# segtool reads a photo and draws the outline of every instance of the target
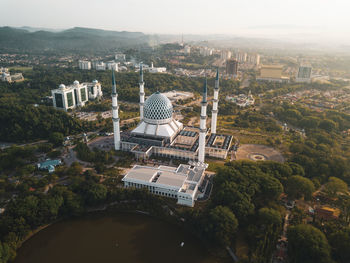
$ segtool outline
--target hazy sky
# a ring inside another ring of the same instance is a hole
[[[0,26],[25,26],[55,28],[68,28],[78,26],[117,30],[140,31],[148,33],[170,33],[175,34],[188,33],[201,34],[214,33],[225,34],[272,33],[277,31],[286,33],[290,32],[299,33],[312,32],[316,34],[327,32],[350,34],[350,0],[344,0],[218,0],[214,1],[202,0],[78,0],[0,0],[1,11]]]

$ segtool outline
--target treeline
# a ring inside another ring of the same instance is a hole
[[[251,80],[249,87],[245,88],[246,91],[250,90],[253,94],[266,93],[263,95],[267,98],[270,98],[291,92],[294,92],[307,89],[313,89],[325,91],[340,88],[344,83],[337,81],[332,80],[332,84],[328,84],[316,82],[310,83],[283,83],[263,81],[259,81]],[[236,91],[236,95],[242,92],[240,91]]]
[[[0,82],[0,102],[7,102],[9,101],[28,104],[40,103],[41,98],[51,95],[51,90],[57,88],[62,83],[66,85],[72,84],[76,79],[80,82],[90,82],[96,78],[101,83],[105,98],[111,95],[111,71],[85,71],[77,69],[67,68],[44,67],[36,66],[31,71],[27,71],[25,75],[26,81],[18,83],[10,83]],[[144,72],[145,92],[149,95],[157,90],[161,92],[173,90],[173,89],[201,93],[203,85],[203,78],[195,78],[183,77],[167,74],[153,74]],[[117,91],[119,95],[119,100],[124,101],[138,102],[139,98],[139,73],[133,72],[129,73],[116,73],[116,77]],[[232,91],[239,87],[239,82],[232,80],[221,80],[220,85],[223,92],[228,91]],[[213,94],[214,79],[208,79],[209,90],[209,94]]]
[[[287,186],[289,178],[296,176],[304,177],[304,172],[302,167],[294,163],[285,163],[283,164],[270,161],[265,162],[237,161],[229,163],[224,167],[218,169],[217,174],[214,178],[214,186],[209,204],[201,210],[200,209],[188,211],[186,216],[191,228],[193,228],[197,235],[208,240],[215,246],[221,245],[234,247],[240,233],[246,233],[245,238],[249,247],[249,251],[246,258],[239,258],[243,262],[269,262],[282,227],[282,216],[283,209],[279,204],[279,198]]]
[[[2,141],[11,142],[26,142],[39,139],[48,139],[53,132],[58,132],[64,135],[76,134],[90,128],[91,124],[85,123],[71,117],[65,112],[57,110],[51,107],[43,106],[36,107],[32,105],[6,104],[0,104],[0,136]]]

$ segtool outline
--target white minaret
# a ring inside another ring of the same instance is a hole
[[[203,88],[203,99],[201,103],[201,107],[200,126],[199,141],[198,160],[199,162],[204,163],[205,157],[205,149],[206,129],[206,121],[207,115],[206,117],[207,111],[207,81],[205,78],[205,82]]]
[[[140,78],[139,83],[140,91],[139,96],[140,94],[140,120],[142,120],[144,115],[144,104],[145,98],[144,87],[143,74],[143,70],[142,63],[140,63]]]
[[[215,82],[214,94],[213,103],[212,113],[211,126],[211,132],[212,134],[216,134],[217,119],[218,107],[218,102],[219,96],[218,98],[219,90],[219,70],[217,69],[216,77]]]
[[[118,95],[116,89],[116,85],[114,71],[112,71],[112,85],[113,83],[112,92],[112,112],[113,116],[112,118],[113,122],[114,140],[115,150],[120,150],[120,125],[119,121],[120,121],[118,112],[119,108],[117,99]]]

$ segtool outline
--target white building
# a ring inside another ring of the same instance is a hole
[[[106,63],[106,66],[108,70],[112,70],[118,72],[118,63],[117,63],[114,61],[110,61]]]
[[[184,48],[184,52],[186,55],[190,55],[191,51],[191,47],[188,45],[187,44]]]
[[[116,53],[115,56],[115,60],[123,62],[126,60],[126,55],[122,53]]]
[[[140,87],[140,123],[130,132],[121,134],[120,139],[120,150],[133,153],[137,160],[145,159],[149,159],[152,155],[166,158],[198,161],[204,163],[205,155],[211,157],[226,159],[233,137],[229,135],[209,133],[210,129],[206,127],[207,89],[207,85],[206,80],[203,89],[203,99],[202,103],[200,127],[184,127],[182,123],[176,119],[171,101],[164,94],[157,92],[154,93],[145,100],[145,95],[142,65],[140,67],[140,79],[139,83]],[[219,82],[216,80],[216,97],[218,97],[218,88]],[[117,111],[118,107],[113,105],[113,111]],[[218,106],[216,100],[216,112]],[[113,136],[118,136],[115,132]]]
[[[220,55],[221,60],[225,60],[225,61],[231,58],[232,54],[231,51],[223,50]]]
[[[6,72],[2,72],[1,75],[1,80],[7,82],[11,82],[11,78],[10,74]]]
[[[95,66],[95,69],[101,71],[107,70],[106,69],[106,64],[103,62],[97,62]]]
[[[247,61],[247,53],[243,52],[237,52],[235,58],[236,56],[236,59],[238,62],[243,63]]]
[[[63,109],[66,111],[69,109],[75,109],[73,108],[84,106],[86,102],[90,99],[94,99],[102,97],[102,91],[100,83],[96,79],[91,83],[79,83],[78,81],[74,81],[73,85],[66,86],[63,84],[59,85],[59,88],[51,91],[53,99],[53,106],[59,109]]]
[[[260,63],[260,55],[258,54],[249,54],[247,57],[247,62],[250,64],[254,64],[252,65],[258,66]]]
[[[88,88],[89,100],[92,100],[101,98],[103,96],[101,84],[96,80],[93,80],[92,83],[81,83],[84,85],[85,84],[87,87]]]
[[[11,83],[12,82],[19,82],[24,80],[23,74],[21,73],[16,73],[12,75],[10,73],[4,72],[1,75],[1,80],[7,82]]]
[[[148,68],[148,71],[151,73],[165,73],[166,71],[166,67],[155,67],[154,68],[153,63],[152,61],[151,66],[152,67]]]
[[[91,70],[91,63],[92,62],[88,61],[79,60],[79,69],[86,70]]]
[[[204,195],[208,182],[205,178],[204,172],[208,165],[204,163],[195,162],[191,162],[187,165],[181,163],[177,168],[166,166],[153,167],[136,165],[126,174],[122,180],[125,187],[145,188],[154,194],[176,199],[178,204],[193,207],[196,199]]]
[[[206,47],[200,47],[200,55],[205,56],[211,56],[213,53],[213,49]]]

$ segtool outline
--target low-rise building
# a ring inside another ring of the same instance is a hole
[[[166,71],[166,67],[155,67],[151,66],[153,67],[149,68],[149,72],[152,73],[165,73]]]
[[[240,107],[245,107],[254,105],[255,101],[255,100],[250,91],[249,90],[248,96],[244,94],[240,94],[235,96],[228,96],[227,95],[226,100],[231,102],[234,103]]]
[[[282,74],[283,70],[283,66],[279,65],[262,65],[260,68],[260,74],[256,79],[261,81],[280,82],[289,82],[289,77],[283,76]]]
[[[131,187],[148,189],[153,194],[159,195],[171,198],[177,199],[177,203],[183,205],[193,207],[196,199],[205,195],[204,194],[209,181],[205,180],[205,169],[207,168],[207,164],[203,163],[191,162],[188,165],[182,164],[177,167],[164,166],[152,167],[148,166],[134,165],[132,169],[126,174],[122,180],[127,188]]]
[[[122,53],[116,53],[115,56],[115,60],[117,61],[124,62],[126,59],[126,55]]]
[[[317,218],[327,220],[336,219],[339,217],[340,213],[340,209],[336,208],[334,208],[327,206],[319,206],[321,207],[316,207],[315,212],[315,214]]]
[[[50,173],[54,172],[55,171],[55,167],[61,164],[61,160],[58,159],[54,160],[49,160],[49,159],[45,161],[37,164],[37,168],[40,170],[46,170]]]
[[[11,75],[8,69],[3,67],[1,68],[0,69],[0,73],[1,81],[12,83],[10,82],[19,82],[24,80],[23,74],[21,73],[16,73]]]

